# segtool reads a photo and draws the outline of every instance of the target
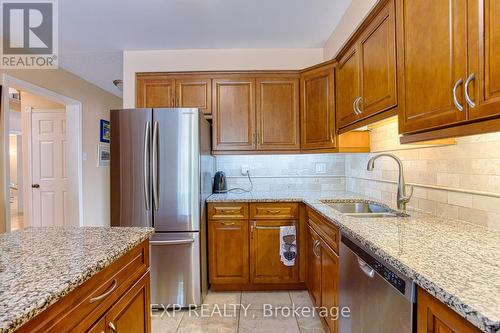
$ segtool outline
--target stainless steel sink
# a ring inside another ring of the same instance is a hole
[[[408,216],[407,214],[397,211],[393,210],[386,206],[380,204],[368,202],[361,201],[357,202],[333,201],[326,200],[322,200],[322,202],[345,215],[350,216],[364,218],[370,218],[393,217],[401,217]]]

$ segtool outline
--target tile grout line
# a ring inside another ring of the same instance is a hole
[[[239,302],[238,312],[237,317],[237,322],[236,333],[239,333],[240,329],[240,317],[241,313],[242,299],[242,291],[240,291]]]
[[[297,327],[299,333],[301,333],[301,330],[299,322],[297,317],[294,315],[295,320]],[[288,291],[289,297],[293,308],[294,305],[294,303],[293,299],[291,295],[291,291]]]

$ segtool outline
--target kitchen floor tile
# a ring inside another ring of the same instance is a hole
[[[292,303],[296,305],[294,306],[311,307],[312,309],[313,305],[309,295],[308,291],[302,290],[299,290],[295,291],[290,291],[290,294],[292,302]]]
[[[249,292],[245,291],[242,292],[241,301],[242,305],[246,306],[250,305],[250,309],[262,309],[265,304],[270,304],[274,307],[279,306],[292,306],[292,302],[288,291],[273,291],[253,292]]]
[[[177,330],[177,333],[234,333],[238,332],[238,317],[239,311],[229,311],[225,313],[205,313],[203,314],[199,311],[191,311],[186,313],[185,313]]]
[[[209,291],[207,295],[204,300],[203,304],[205,304],[211,307],[214,305],[221,307],[225,306],[230,307],[235,305],[239,305],[241,302],[241,292],[215,292]]]
[[[151,316],[151,325],[152,333],[175,333],[184,315],[184,311],[178,312],[167,311],[169,312],[154,311]]]
[[[276,315],[274,314],[269,317],[264,316],[264,311],[261,309],[253,309],[245,311],[243,308],[240,312],[239,329],[239,333],[274,333],[278,332],[295,333],[299,333],[299,328],[296,319],[292,315],[288,316],[284,316],[280,314]]]

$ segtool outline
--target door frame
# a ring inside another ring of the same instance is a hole
[[[77,209],[76,215],[78,215],[78,226],[83,226],[83,165],[82,112],[82,103],[79,101],[6,74],[2,74],[2,79],[2,101],[9,101],[8,91],[10,87],[36,95],[40,96],[51,101],[65,105],[66,115],[68,146],[77,148],[69,152],[68,161],[70,161],[68,166],[71,186],[71,195],[78,203],[74,205]],[[11,230],[10,215],[10,206],[8,203],[9,183],[8,181],[10,173],[9,158],[9,123],[10,116],[9,103],[2,103],[2,111],[0,115],[0,123],[3,124],[3,158],[4,162],[3,168],[4,172],[1,176],[4,181],[3,191],[5,200],[5,229],[7,232]],[[31,224],[32,201],[31,194],[27,186],[32,183],[31,164],[31,149],[29,149],[27,163],[29,172],[24,182],[24,208],[26,219]],[[22,118],[27,118],[23,122],[23,139],[26,143],[31,142],[31,110],[21,110],[22,114]]]

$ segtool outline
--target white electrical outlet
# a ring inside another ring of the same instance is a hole
[[[315,170],[316,174],[325,174],[326,172],[326,163],[316,163],[315,166]]]
[[[247,175],[247,174],[249,171],[249,166],[247,165],[242,165],[241,168],[241,174],[243,175]]]

